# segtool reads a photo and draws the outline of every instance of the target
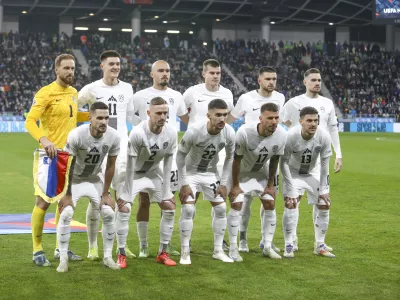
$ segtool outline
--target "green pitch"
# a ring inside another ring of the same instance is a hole
[[[193,248],[192,265],[169,268],[156,263],[155,256],[158,248],[160,212],[158,206],[152,205],[149,236],[152,258],[128,260],[128,268],[119,272],[103,268],[99,262],[70,262],[70,273],[58,274],[56,270],[58,262],[53,259],[55,234],[44,234],[44,248],[52,264],[51,268],[40,268],[32,265],[31,235],[0,235],[0,292],[0,299],[209,299],[400,299],[400,221],[399,212],[400,178],[400,135],[377,133],[373,134],[340,134],[344,158],[344,168],[341,174],[331,174],[331,196],[332,200],[331,221],[326,242],[335,249],[336,260],[313,256],[313,228],[311,218],[312,209],[303,201],[300,207],[300,219],[298,232],[300,249],[294,260],[273,261],[262,257],[258,246],[260,235],[259,202],[253,202],[249,234],[250,253],[243,255],[244,263],[226,264],[212,259],[213,237],[211,227],[210,204],[199,200],[192,240]],[[28,134],[4,134],[0,135],[0,189],[0,213],[31,213],[34,203],[32,180],[32,151],[37,145]],[[87,255],[87,238],[85,233],[74,233],[71,237],[70,248],[83,257]],[[284,246],[281,222],[283,209],[282,196],[277,199],[278,224],[274,242],[280,247]],[[136,203],[133,208],[128,245],[134,252],[138,253],[138,243],[135,220]],[[74,218],[84,223],[87,200],[83,198],[78,204]],[[178,221],[180,213],[179,204],[172,244],[179,247]],[[51,206],[49,212],[55,212],[55,206]],[[101,248],[102,240],[100,234],[98,240]]]

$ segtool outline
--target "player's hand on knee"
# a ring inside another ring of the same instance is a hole
[[[187,201],[187,199],[190,195],[194,200],[194,195],[192,191],[192,190],[189,185],[185,185],[181,187],[179,197],[182,204]]]
[[[326,203],[324,204],[328,207],[329,207],[331,202],[330,199],[330,195],[328,194],[330,193],[326,194],[319,195],[319,200],[323,200],[318,202],[321,202]]]
[[[267,186],[264,190],[264,191],[261,196],[262,199],[264,195],[270,195],[275,201],[276,197],[276,191],[274,187],[269,187]]]
[[[285,206],[286,208],[290,208],[291,209],[296,208],[297,204],[297,198],[291,197],[286,196],[285,198],[284,196]]]
[[[342,158],[336,158],[334,168],[334,172],[337,173],[341,171],[342,167]]]
[[[107,205],[111,207],[113,211],[115,208],[115,203],[111,196],[107,193],[101,196],[100,209],[100,211],[103,205]]]
[[[230,202],[233,202],[239,194],[243,193],[243,191],[240,187],[239,185],[237,186],[232,186],[230,190],[229,195],[228,194]]]
[[[73,201],[71,195],[65,195],[65,196],[61,198],[61,199],[58,203],[58,207],[60,214],[62,213],[63,209],[67,207],[67,206],[71,206],[73,209],[74,207]]]
[[[52,159],[56,156],[57,152],[57,150],[56,146],[52,142],[47,139],[47,137],[41,137],[39,141],[42,145],[47,155]]]
[[[121,200],[123,199],[119,199],[118,198],[117,203],[119,210],[120,210],[124,207],[127,202],[128,201]]]
[[[214,198],[215,198],[219,196],[221,196],[224,200],[224,202],[227,196],[227,189],[225,185],[221,185],[217,188]]]

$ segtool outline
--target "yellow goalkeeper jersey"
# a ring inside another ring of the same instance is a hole
[[[39,141],[40,138],[45,136],[60,149],[64,148],[69,132],[76,127],[78,106],[77,104],[78,94],[77,90],[70,86],[65,88],[61,86],[55,81],[54,82],[40,89],[35,95],[32,106],[26,120],[25,126],[28,131],[35,140]],[[37,121],[41,121],[38,128]]]

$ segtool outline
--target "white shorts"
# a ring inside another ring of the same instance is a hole
[[[73,202],[75,207],[80,198],[85,197],[89,198],[90,201],[95,204],[99,207],[103,190],[103,182],[99,181],[95,182],[90,182],[72,183],[71,189],[72,197]]]
[[[293,184],[296,192],[298,195],[303,196],[306,190],[308,194],[308,204],[318,204],[319,198],[320,175],[318,171],[307,175],[300,175],[296,170],[291,170],[291,175],[293,180]],[[284,198],[288,192],[284,183],[282,189]],[[329,185],[328,188],[329,190]]]
[[[150,202],[155,202],[160,203],[163,199],[163,181],[160,169],[149,172],[141,173],[134,173],[133,184],[132,194],[132,198],[126,201],[132,203],[135,197],[141,192],[148,193],[149,195]]]
[[[213,202],[224,202],[221,196],[215,197],[216,191],[220,184],[220,178],[218,174],[211,173],[207,173],[187,174],[187,179],[190,186],[194,195],[198,192],[203,192],[203,199]]]
[[[239,180],[240,186],[243,191],[242,196],[260,197],[264,190],[267,185],[267,179],[265,176],[264,172],[242,172],[239,176]],[[231,173],[228,180],[227,189],[229,193],[231,186],[232,180]],[[243,197],[236,197],[233,203],[243,202]]]
[[[171,180],[170,185],[171,191],[174,192],[179,191],[180,187],[179,179],[178,174],[178,170],[176,162],[176,151],[173,156],[173,159],[171,171],[171,175],[170,180]],[[163,172],[163,170],[164,162],[162,161],[161,160],[160,167]]]

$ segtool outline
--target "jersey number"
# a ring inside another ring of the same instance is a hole
[[[220,181],[218,181],[215,183],[209,185],[213,188],[213,193],[216,194],[216,191],[220,184]]]
[[[109,115],[113,115],[113,116],[117,115],[116,108],[116,103],[110,103],[108,104],[109,110]]]
[[[87,164],[97,164],[99,162],[100,156],[99,154],[93,154],[95,155],[89,154],[88,154],[84,162]]]
[[[73,106],[69,105],[70,111],[70,117],[73,117],[73,112],[72,107]]]
[[[259,154],[258,158],[256,162],[257,163],[263,163],[267,160],[268,156],[268,154]]]
[[[178,170],[174,171],[171,171],[171,180],[170,178],[171,183],[179,182],[178,181]]]
[[[151,156],[147,159],[149,160],[153,160],[155,155],[158,153],[155,151],[151,151]]]
[[[202,156],[202,159],[208,160],[212,160],[216,153],[216,151],[212,151],[214,150],[210,151],[206,150]]]
[[[302,159],[301,163],[305,164],[303,163],[309,164],[311,161],[311,155],[302,155]]]

